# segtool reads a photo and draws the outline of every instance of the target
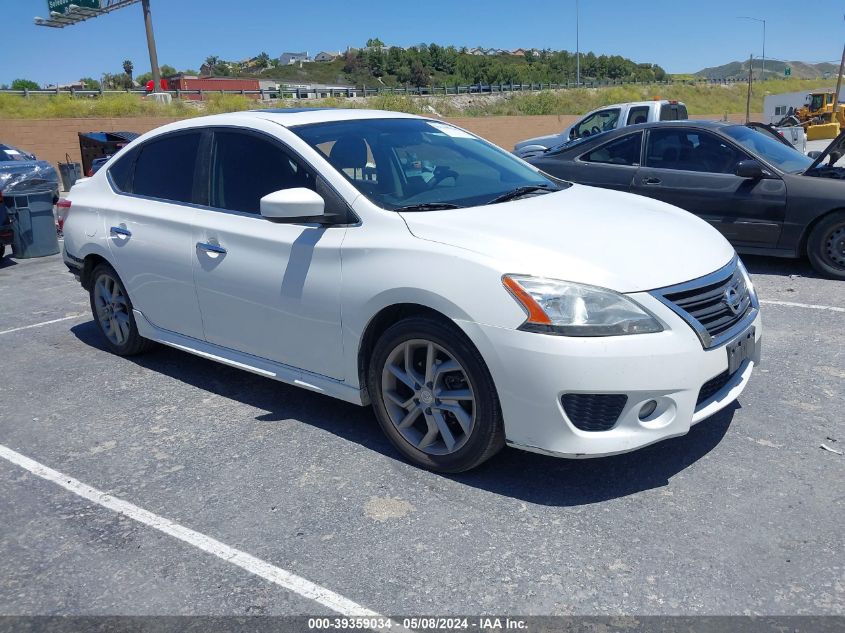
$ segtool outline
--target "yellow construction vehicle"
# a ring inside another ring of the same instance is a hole
[[[807,135],[807,140],[814,140],[835,138],[839,133],[841,129],[845,129],[845,104],[837,102],[835,91],[814,92],[808,95],[806,104],[784,120],[780,125],[799,125],[805,128]]]

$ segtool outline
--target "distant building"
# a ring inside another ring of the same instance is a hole
[[[333,61],[341,56],[341,53],[338,51],[322,51],[315,55],[314,60],[316,62],[329,62]]]
[[[467,50],[467,53],[471,55],[484,55],[485,53],[484,49],[476,47]]]
[[[514,56],[524,57],[526,53],[526,50],[521,48],[517,48],[509,53]]]
[[[308,62],[312,61],[307,51],[303,52],[285,52],[280,55],[279,60],[280,65],[293,65],[299,63]]]
[[[225,91],[245,91],[254,92],[259,91],[261,87],[258,80],[222,77],[206,77],[200,78],[183,75],[178,75],[167,79],[169,90],[214,92]],[[180,97],[187,100],[199,101],[203,99],[203,94],[187,94]],[[248,98],[257,99],[261,98],[259,94],[246,94]]]
[[[769,95],[764,98],[763,122],[774,123],[789,115],[806,104],[808,95],[810,91],[795,92]],[[833,92],[834,87],[830,87],[817,89],[811,92]],[[840,101],[845,102],[845,87],[840,93]]]

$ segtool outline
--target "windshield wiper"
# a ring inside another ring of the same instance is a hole
[[[440,210],[459,209],[464,207],[455,204],[442,202],[433,202],[431,203],[422,203],[404,206],[393,209],[394,211],[399,212],[429,211],[434,210]]]
[[[560,190],[559,189],[550,187],[549,185],[530,185],[528,186],[521,186],[494,198],[485,204],[492,204],[509,201],[530,193],[541,192],[548,193]]]

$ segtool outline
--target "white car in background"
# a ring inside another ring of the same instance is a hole
[[[688,213],[650,199],[556,181],[489,143],[444,122],[393,112],[319,109],[235,113],[187,120],[162,127],[132,142],[91,178],[77,184],[64,202],[64,259],[89,292],[93,315],[109,349],[122,356],[143,352],[156,342],[359,405],[372,404],[381,427],[402,455],[422,467],[451,473],[473,468],[505,445],[572,458],[620,453],[679,435],[735,400],[747,384],[760,353],[760,310],[751,281],[728,242],[712,227]]]
[[[626,126],[657,121],[678,120],[688,120],[687,108],[684,103],[672,100],[652,100],[654,101],[633,102],[609,105],[590,112],[558,134],[537,137],[518,142],[514,148],[514,153],[523,158],[535,156],[551,148],[559,146],[567,142]]]

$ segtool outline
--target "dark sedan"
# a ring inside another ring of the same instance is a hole
[[[635,193],[658,199],[690,211],[714,225],[740,252],[788,257],[807,256],[816,270],[831,277],[845,279],[845,168],[833,166],[842,155],[845,133],[833,141],[824,153],[815,160],[755,129],[731,123],[696,121],[677,121],[635,125],[562,145],[526,160],[546,173],[573,182]]]

